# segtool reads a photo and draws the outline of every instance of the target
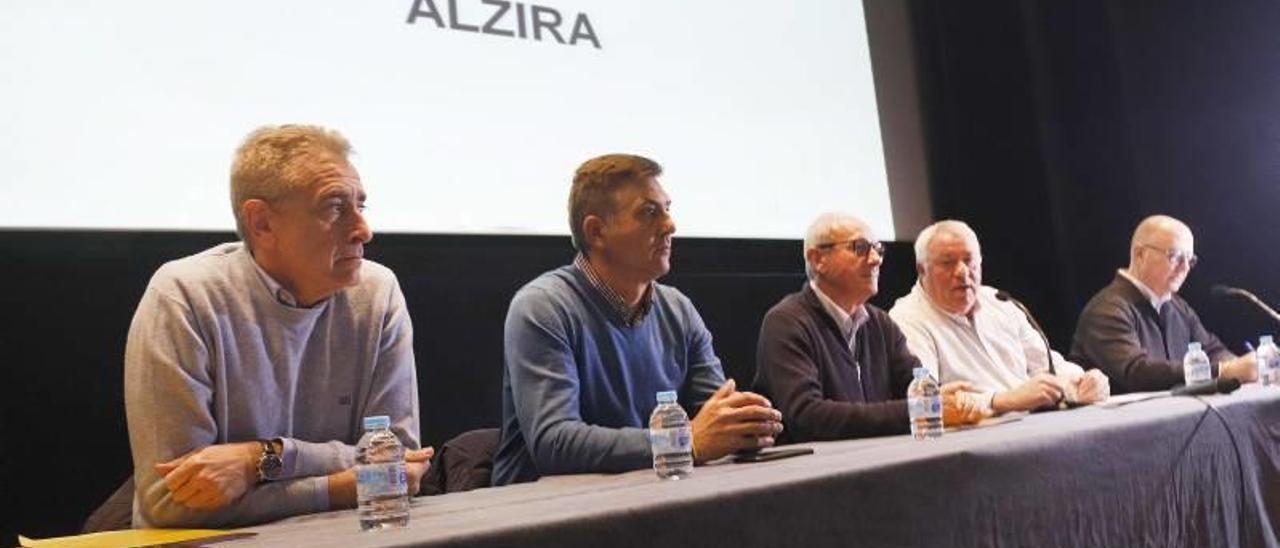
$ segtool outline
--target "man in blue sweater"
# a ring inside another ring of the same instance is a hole
[[[670,201],[657,179],[662,169],[656,162],[639,156],[615,154],[588,160],[576,171],[569,199],[570,227],[578,254],[573,263],[541,275],[514,296],[506,319],[502,435],[494,466],[493,484],[500,485],[537,480],[541,475],[626,471],[650,466],[652,457],[645,429],[658,391],[675,390],[692,418],[694,460],[700,464],[738,451],[770,446],[781,429],[781,415],[762,395],[737,391],[733,380],[726,381],[711,343],[711,336],[689,299],[674,288],[654,282],[669,270],[674,223],[670,213]]]

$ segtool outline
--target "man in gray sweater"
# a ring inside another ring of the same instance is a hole
[[[364,415],[390,415],[393,430],[406,446],[410,489],[416,492],[432,449],[419,449],[418,401],[411,324],[396,277],[385,267],[363,259],[363,248],[373,235],[362,214],[366,195],[358,175],[348,160],[351,145],[337,132],[313,126],[264,127],[251,134],[237,151],[231,175],[232,205],[242,242],[225,244],[162,266],[152,278],[131,323],[125,358],[125,400],[135,472],[134,527],[227,527],[260,523],[295,515],[355,506],[355,449]]]

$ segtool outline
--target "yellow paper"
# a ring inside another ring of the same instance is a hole
[[[27,548],[117,548],[155,546],[168,544],[189,543],[197,541],[228,540],[232,538],[240,538],[253,535],[253,532],[199,529],[131,529],[43,539],[31,539],[19,536],[20,546]]]

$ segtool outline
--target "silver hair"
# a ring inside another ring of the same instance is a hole
[[[348,165],[352,149],[346,138],[338,131],[320,126],[287,124],[262,126],[250,133],[236,150],[230,174],[230,201],[236,220],[237,232],[251,250],[253,244],[248,237],[242,206],[247,200],[260,199],[269,202],[280,198],[292,190],[305,187],[314,181],[313,164],[319,160],[329,159]]]
[[[920,232],[914,244],[914,251],[917,265],[924,265],[928,260],[928,246],[935,237],[941,234],[949,234],[963,238],[972,238],[974,242],[978,241],[976,233],[963,221],[948,219],[932,224]]]
[[[828,212],[820,215],[811,223],[805,235],[802,254],[804,259],[806,276],[812,280],[816,274],[808,260],[808,250],[817,248],[822,245],[834,242],[834,236],[841,232],[847,232],[858,231],[868,238],[872,237],[870,226],[856,216],[840,212]]]

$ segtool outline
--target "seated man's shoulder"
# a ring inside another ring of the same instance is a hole
[[[922,293],[914,291],[902,297],[898,298],[888,312],[888,316],[899,326],[909,326],[924,330],[931,328],[934,321],[939,321],[943,317],[924,298]]]
[[[248,254],[239,242],[221,244],[195,254],[167,262],[160,267],[151,278],[150,287],[164,291],[190,291],[222,286],[234,286],[239,274],[239,262],[246,259]]]
[[[929,307],[923,297],[923,293],[917,287],[913,287],[913,289],[904,295],[895,299],[888,312],[895,320],[901,322],[901,318],[916,315]]]
[[[1008,292],[1005,296],[1006,300],[1002,300],[997,296],[1002,292],[998,289],[991,286],[981,285],[978,290],[980,306],[985,308],[988,312],[1000,315],[1002,320],[1019,322],[1026,321],[1026,316],[1014,301]]]
[[[582,288],[575,281],[571,267],[562,267],[541,274],[528,282],[517,290],[511,300],[509,314],[533,314],[559,310],[563,312],[570,310],[584,308],[584,297]]]
[[[1171,296],[1170,303],[1174,308],[1178,312],[1185,316],[1197,314],[1193,306],[1185,299],[1180,295],[1175,293]]]
[[[866,303],[864,306],[870,321],[881,325],[894,322],[889,312],[871,303]]]
[[[1133,299],[1124,293],[1114,282],[1101,289],[1086,303],[1081,313],[1081,317],[1090,317],[1102,315],[1114,315],[1123,313],[1133,308]]]
[[[361,264],[359,282],[343,289],[335,297],[336,306],[340,309],[349,309],[354,313],[358,314],[371,312],[375,313],[407,306],[404,301],[397,276],[391,269],[379,263],[366,259]]]
[[[687,328],[702,324],[703,320],[700,313],[691,298],[675,287],[663,284],[654,283],[653,307],[663,307],[670,312],[669,320],[661,319],[659,321],[677,321],[680,327]]]
[[[694,307],[691,299],[676,287],[659,283],[654,283],[654,298],[655,302],[661,301],[674,307],[678,307],[682,309],[693,309]]]
[[[398,285],[398,280],[395,274],[390,268],[371,260],[366,259],[362,261],[361,272],[361,286],[367,285],[373,287],[385,287]]]
[[[382,295],[399,286],[398,278],[391,269],[379,263],[364,258],[360,271],[360,279],[357,284],[347,288],[348,291],[361,292],[372,294]]]
[[[785,317],[797,318],[803,315],[805,311],[809,306],[805,301],[805,295],[804,291],[798,291],[786,295],[782,298],[769,309],[766,314]]]

